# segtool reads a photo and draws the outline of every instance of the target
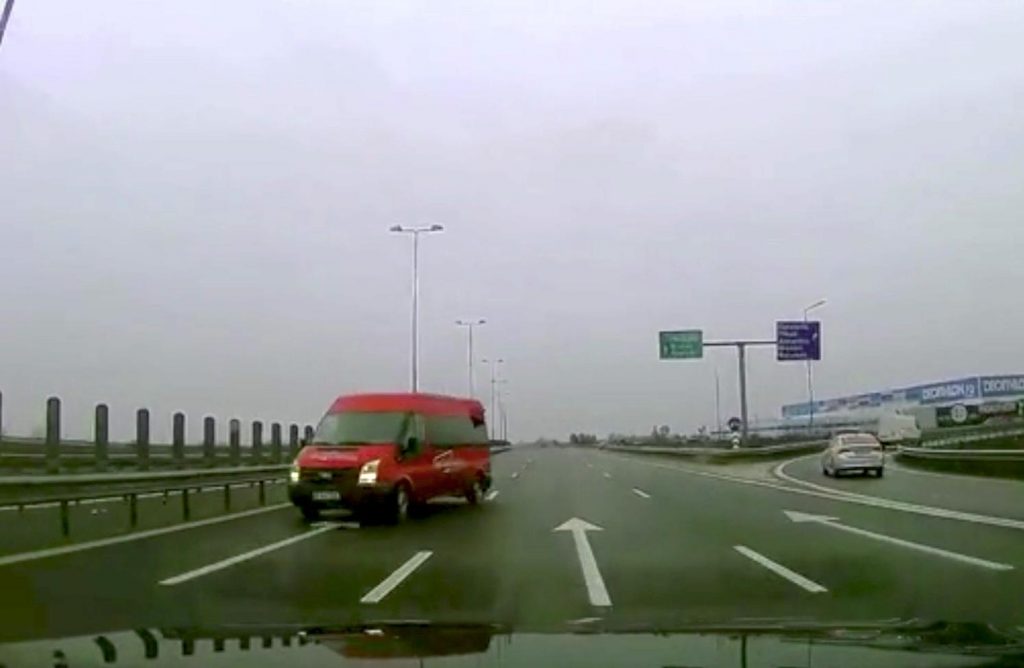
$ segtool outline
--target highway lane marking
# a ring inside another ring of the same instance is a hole
[[[493,501],[499,494],[499,490],[491,490],[484,497],[485,501]]]
[[[603,475],[606,479],[611,479],[612,477],[610,473],[606,472],[604,472]]]
[[[360,602],[366,604],[374,604],[379,602],[406,579],[420,566],[432,556],[433,551],[421,551],[417,553],[361,598]]]
[[[646,499],[650,499],[651,497],[649,494],[637,488],[632,488],[633,493],[642,498]]]
[[[587,531],[602,531],[602,528],[579,518],[573,517],[557,527],[553,531],[571,531],[591,605],[601,607],[610,607],[612,604],[599,569],[593,552],[586,535]]]
[[[360,523],[356,521],[322,521],[313,523],[309,525],[312,528],[322,528],[327,527],[351,529],[352,530],[359,530],[361,527]]]
[[[1024,521],[1010,518],[957,511],[872,497],[837,491],[826,487],[820,487],[821,491],[790,486],[775,482],[737,477],[706,471],[701,471],[663,464],[625,456],[611,454],[611,456],[642,465],[673,471],[689,475],[772,489],[783,492],[897,511],[1018,530],[1024,530]]]
[[[321,534],[341,528],[341,524],[324,523],[328,525],[312,528],[301,534],[246,552],[234,556],[160,581],[159,584],[165,586],[174,586],[230,567],[305,540],[312,538]]]
[[[566,621],[568,624],[581,625],[594,623],[602,620],[602,617],[586,617],[582,618],[576,619]]]
[[[839,518],[792,511],[782,511],[790,520],[796,523],[811,523],[826,526],[876,540],[892,544],[979,567],[1000,571],[1006,571],[1015,569],[1012,565],[994,562],[890,536],[839,523]]]
[[[997,516],[990,516],[900,501],[837,489],[798,479],[785,472],[785,466],[808,457],[800,457],[779,464],[773,468],[772,473],[778,478],[815,492],[824,493],[835,497],[836,499],[895,510],[976,523],[1019,529],[1024,529],[1024,521]]]
[[[519,475],[519,472],[515,472],[511,474],[511,478],[513,479],[517,479]]]
[[[283,503],[270,506],[244,511],[223,516],[200,520],[108,538],[95,540],[72,545],[44,549],[23,553],[4,556],[0,556],[0,566],[74,553],[148,538],[201,527],[208,526],[291,507],[291,503]]]
[[[733,548],[740,553],[778,575],[811,593],[823,593],[828,591],[826,588],[747,547],[741,545],[737,545]]]

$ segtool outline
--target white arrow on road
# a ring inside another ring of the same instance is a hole
[[[552,531],[568,531],[572,534],[591,605],[596,606],[611,607],[611,601],[597,565],[595,557],[586,535],[586,531],[600,531],[604,529],[574,516]]]
[[[884,542],[972,565],[992,570],[1003,571],[1014,570],[1012,565],[994,562],[946,550],[889,536],[846,525],[840,524],[838,518],[828,516],[811,514],[794,511],[782,511],[790,520],[796,523],[815,523]]]

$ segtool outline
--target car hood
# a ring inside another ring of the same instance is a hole
[[[346,627],[241,626],[237,627],[142,629],[95,635],[0,644],[0,665],[25,667],[126,665],[222,667],[244,665],[250,668],[278,666],[330,667],[343,666],[464,666],[469,656],[473,666],[584,666],[607,665],[650,666],[682,665],[709,666],[783,665],[790,666],[1010,666],[1024,662],[1024,632],[998,629],[986,624],[891,622],[879,624],[771,624],[688,627],[670,631],[638,630],[614,631],[582,628],[556,633],[521,633],[494,624],[432,624],[421,622],[382,622]],[[578,620],[578,627],[600,626],[599,621]]]

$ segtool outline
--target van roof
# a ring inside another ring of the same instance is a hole
[[[411,411],[428,415],[450,416],[469,415],[483,421],[484,413],[483,405],[478,400],[444,395],[420,393],[368,393],[339,396],[332,404],[327,413],[350,412],[382,412]]]

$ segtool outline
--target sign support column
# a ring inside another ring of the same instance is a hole
[[[777,321],[776,326],[776,340],[754,339],[715,341],[704,341],[702,330],[659,331],[659,357],[663,360],[688,359],[699,359],[703,357],[703,347],[736,346],[738,363],[741,422],[740,429],[742,437],[745,441],[749,433],[746,364],[747,346],[776,346],[778,361],[805,360],[820,360],[820,322],[806,321]],[[716,415],[718,410],[718,385],[716,372]]]
[[[740,430],[743,440],[747,438],[749,429],[748,422],[747,384],[746,369],[746,346],[776,346],[776,340],[737,340],[735,341],[718,341],[704,342],[703,346],[719,347],[726,346],[736,346],[738,357],[741,424]]]
[[[746,376],[746,350],[744,342],[738,342],[737,344],[739,375],[740,403],[740,409],[742,425],[741,428],[741,435],[742,439],[746,440],[748,435],[748,412],[747,399]]]

